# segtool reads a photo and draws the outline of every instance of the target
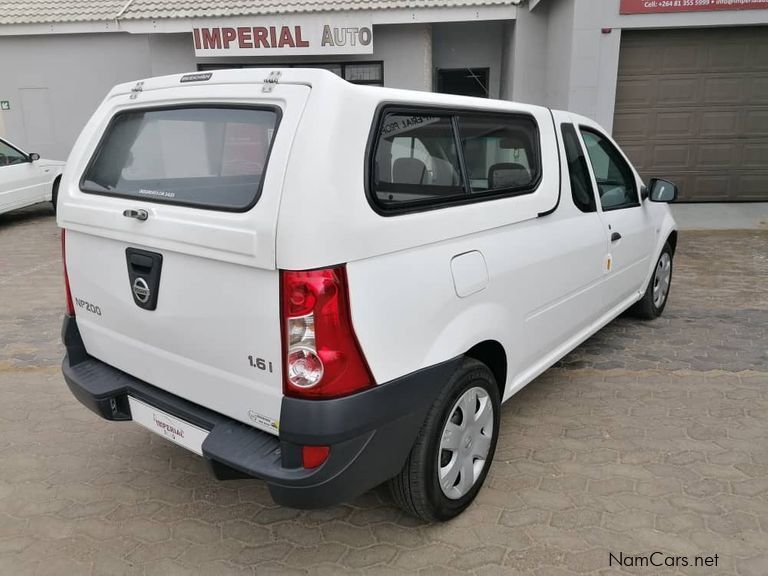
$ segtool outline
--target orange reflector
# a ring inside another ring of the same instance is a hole
[[[329,454],[330,448],[329,446],[302,446],[302,463],[304,468],[316,468],[325,462]]]

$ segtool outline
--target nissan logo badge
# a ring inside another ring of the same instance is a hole
[[[137,301],[143,304],[147,303],[150,297],[150,290],[148,285],[146,281],[141,277],[137,277],[134,282],[132,287],[133,293]]]

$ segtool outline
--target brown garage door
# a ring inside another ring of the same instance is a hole
[[[768,200],[768,26],[710,29],[623,31],[622,36],[613,134],[633,161],[644,178],[654,176],[667,177],[679,184],[681,201]]]

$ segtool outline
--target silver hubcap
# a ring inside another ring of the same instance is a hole
[[[654,276],[653,285],[653,301],[656,308],[660,308],[663,304],[667,296],[670,284],[671,276],[671,259],[668,253],[664,252],[658,261]]]
[[[485,466],[493,435],[493,407],[489,396],[483,388],[475,387],[468,390],[459,398],[450,411],[442,432],[438,457],[438,480],[444,495],[450,499],[458,499],[468,493],[481,474]]]

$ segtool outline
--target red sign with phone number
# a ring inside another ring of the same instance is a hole
[[[768,9],[768,0],[621,0],[620,9],[620,14],[632,14],[700,11],[729,10],[758,9]]]

